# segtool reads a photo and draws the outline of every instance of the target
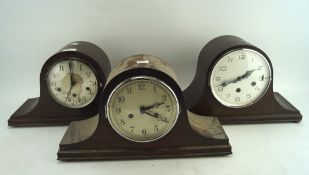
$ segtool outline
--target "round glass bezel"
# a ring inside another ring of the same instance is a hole
[[[261,53],[253,49],[249,48],[237,48],[228,51],[218,57],[212,67],[211,72],[209,76],[209,82],[208,84],[212,94],[215,99],[221,104],[227,107],[232,108],[242,108],[250,106],[256,103],[257,102],[265,95],[269,88],[272,81],[272,69],[269,60]],[[247,104],[243,105],[234,105],[225,101],[218,96],[215,91],[213,87],[212,81],[214,70],[219,61],[227,55],[231,53],[236,51],[240,51],[240,50],[253,52],[254,53],[258,55],[263,59],[267,66],[267,68],[269,72],[269,78],[268,83],[265,89],[261,95],[253,101]]]
[[[78,109],[83,108],[89,105],[95,100],[98,95],[98,94],[101,84],[99,81],[97,72],[96,71],[92,66],[82,59],[75,57],[63,57],[52,64],[49,68],[46,75],[46,84],[48,91],[49,96],[57,103],[65,107],[73,109]],[[75,61],[80,62],[84,64],[91,70],[94,75],[97,82],[96,92],[88,102],[81,105],[70,105],[62,102],[57,99],[53,94],[50,88],[51,88],[51,86],[49,80],[50,74],[53,68],[58,64],[65,61]]]
[[[112,128],[122,137],[126,139],[134,142],[138,142],[142,143],[151,142],[159,139],[163,137],[169,133],[174,127],[178,119],[180,111],[179,102],[179,101],[175,93],[169,85],[157,78],[149,76],[136,76],[127,79],[119,83],[113,90],[108,97],[107,102],[105,106],[105,116],[108,120]],[[176,116],[174,121],[172,125],[169,126],[171,127],[167,130],[161,135],[160,136],[153,139],[143,140],[137,140],[127,136],[120,131],[118,130],[116,126],[114,126],[113,122],[110,116],[109,115],[109,106],[111,102],[112,101],[110,101],[115,92],[121,87],[132,81],[136,81],[134,80],[146,80],[153,81],[153,82],[161,84],[164,87],[171,93],[175,100],[176,108]]]

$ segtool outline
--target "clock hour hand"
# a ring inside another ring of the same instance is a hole
[[[142,106],[140,107],[140,111],[143,112],[150,109],[154,108],[158,108],[160,105],[164,104],[164,102],[158,102],[154,104],[149,106]]]
[[[245,72],[246,73],[242,75],[237,77],[236,79],[231,80],[223,81],[219,86],[225,87],[230,84],[232,83],[236,83],[244,79],[246,79],[257,69],[251,69],[253,70],[249,70]]]

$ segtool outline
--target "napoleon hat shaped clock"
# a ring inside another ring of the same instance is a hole
[[[9,126],[49,125],[60,125],[67,124],[72,121],[91,117],[98,113],[99,101],[99,95],[105,83],[108,73],[110,72],[111,66],[105,53],[97,46],[91,43],[83,41],[79,41],[77,42],[69,43],[48,59],[43,66],[40,77],[40,97],[28,99],[11,117],[8,121]]]
[[[99,116],[84,120],[72,122],[65,134],[60,144],[58,154],[58,159],[63,160],[127,159],[148,158],[182,157],[216,155],[225,155],[231,153],[231,148],[229,144],[228,139],[218,120],[214,117],[203,117],[187,112],[185,103],[182,92],[177,82],[176,75],[170,66],[164,61],[156,57],[148,55],[136,55],[121,61],[110,73],[106,84],[100,99],[101,100]]]
[[[298,122],[303,118],[297,109],[278,93],[273,91],[273,71],[271,62],[268,56],[262,50],[238,37],[234,36],[220,36],[208,42],[199,54],[197,70],[193,81],[188,88],[183,92],[189,109],[196,114],[205,115],[217,116],[222,123],[246,123],[269,122],[278,122],[289,121]]]

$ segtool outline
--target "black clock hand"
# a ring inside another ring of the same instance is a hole
[[[74,85],[73,76],[72,62],[67,63],[69,64],[70,78],[70,88],[67,94],[67,96],[65,102],[66,102],[71,93],[71,91]]]
[[[71,87],[74,86],[75,82],[74,84],[73,77],[73,67],[72,62],[69,62],[70,78],[71,86]]]
[[[251,69],[253,70],[248,70],[245,74],[241,76],[239,81],[245,79],[246,79],[257,69]]]
[[[142,113],[144,113],[157,119],[157,120],[162,121],[166,123],[168,123],[167,119],[165,118],[167,117],[160,117],[159,114],[151,111],[145,111]]]
[[[158,108],[160,105],[164,104],[164,102],[158,102],[154,104],[149,106],[142,106],[140,107],[140,111],[143,112],[150,109],[154,108]]]
[[[246,73],[242,75],[237,77],[236,79],[230,80],[225,81],[220,84],[220,86],[224,87],[232,83],[236,83],[244,79],[246,79],[257,69],[251,69],[253,70],[249,70],[245,72]]]

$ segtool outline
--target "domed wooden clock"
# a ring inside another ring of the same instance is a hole
[[[214,117],[202,117],[191,113],[187,111],[182,92],[177,82],[175,74],[169,65],[164,61],[155,57],[147,55],[137,55],[128,58],[120,62],[111,72],[108,78],[106,85],[100,98],[100,111],[99,116],[84,120],[72,122],[61,141],[58,153],[58,159],[63,160],[91,160],[156,158],[179,157],[203,156],[212,155],[224,155],[232,153],[227,137],[218,120]]]
[[[235,36],[222,36],[214,39],[207,44],[202,50],[199,56],[197,69],[195,77],[190,86],[183,92],[189,109],[196,114],[204,115],[217,116],[222,123],[245,123],[268,122],[277,122],[290,121],[299,122],[302,118],[300,112],[283,97],[278,93],[273,91],[273,69],[269,58],[263,51],[240,38]]]
[[[79,120],[91,117],[98,114],[99,102],[99,95],[103,88],[111,68],[109,61],[105,53],[97,46],[88,42],[81,41],[71,43],[62,48],[61,50],[47,60],[43,66],[40,77],[40,97],[28,99],[11,117],[8,121],[8,125],[13,126],[46,125],[63,125],[75,120]]]

